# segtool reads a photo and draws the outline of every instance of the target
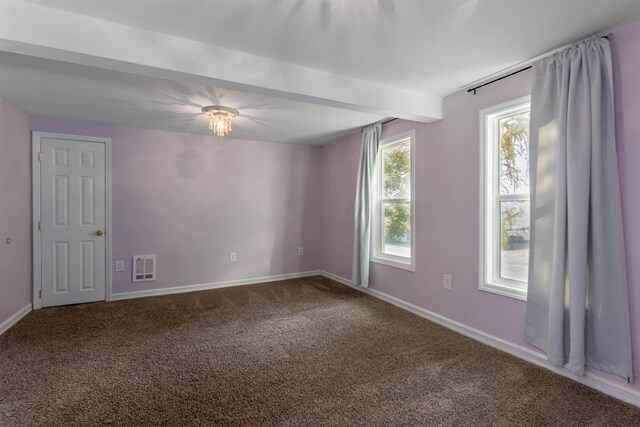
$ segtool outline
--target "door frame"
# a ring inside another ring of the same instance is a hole
[[[47,132],[32,131],[32,212],[33,216],[32,233],[32,244],[33,250],[32,255],[33,269],[32,267],[33,280],[32,293],[33,309],[40,309],[43,305],[39,294],[42,288],[41,241],[41,234],[39,228],[39,223],[41,219],[40,156],[42,139],[44,138],[83,142],[100,143],[105,144],[105,255],[105,301],[112,301],[112,241],[111,237],[112,227],[111,219],[112,213],[111,158],[111,138],[77,135]]]

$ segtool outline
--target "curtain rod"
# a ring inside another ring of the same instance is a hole
[[[396,120],[399,118],[392,118],[394,117],[381,121],[381,123],[379,124],[383,125]],[[362,133],[364,129],[361,129],[361,131]]]
[[[472,91],[475,96],[477,94],[477,90],[483,87],[504,79],[532,68],[532,65],[530,65],[518,70],[510,73],[489,81],[477,86],[475,86],[467,90],[466,93],[471,93]],[[613,40],[613,34],[610,33],[608,34],[600,37],[609,40]],[[561,48],[556,50],[557,51],[565,48]],[[545,56],[549,56],[546,53]],[[536,59],[535,57],[531,60]]]

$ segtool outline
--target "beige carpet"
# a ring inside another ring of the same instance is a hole
[[[640,426],[640,410],[443,328],[398,308],[321,277],[168,296],[46,309],[31,313],[0,338],[0,424],[4,426],[70,425],[380,425],[605,426]]]

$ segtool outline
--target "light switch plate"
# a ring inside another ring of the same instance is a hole
[[[230,252],[229,257],[229,262],[232,263],[236,262],[237,260],[237,253],[235,252]]]
[[[298,254],[299,256],[303,256],[304,254],[304,247],[299,247],[298,250]]]
[[[451,290],[452,288],[452,276],[447,274],[444,274],[443,277],[443,287],[446,289]]]
[[[116,260],[115,263],[115,271],[118,272],[123,272],[125,269],[124,261],[122,260]]]

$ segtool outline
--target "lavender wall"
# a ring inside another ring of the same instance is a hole
[[[31,154],[30,115],[0,96],[0,324],[31,303],[31,172],[30,163]],[[11,244],[6,243],[7,238],[11,238]]]
[[[627,265],[633,352],[634,374],[636,380],[634,387],[640,391],[640,190],[640,79],[640,20],[615,31],[612,45],[616,118],[616,131],[623,210],[623,220],[626,242]]]
[[[362,135],[358,132],[343,138],[337,142],[323,146],[322,153],[323,177],[322,185],[323,197],[322,213],[323,217],[323,248],[321,264],[325,270],[343,277],[351,278],[353,228],[356,184],[358,168],[358,160]]]
[[[300,145],[277,144],[104,125],[34,117],[32,121],[33,130],[105,137],[112,138],[112,229],[113,260],[125,260],[126,272],[113,272],[113,292],[117,293],[293,273],[317,269],[321,248],[319,235],[321,218],[319,194],[321,185],[320,148]],[[157,254],[157,281],[131,283],[131,257],[136,254]],[[229,264],[230,251],[238,252],[238,262]],[[301,257],[297,253],[298,246],[305,246],[305,255]]]
[[[519,345],[523,345],[525,302],[478,290],[479,238],[479,110],[530,94],[531,74],[522,73],[478,91],[476,96],[458,93],[444,99],[444,120],[431,124],[396,121],[384,126],[383,137],[416,129],[416,273],[372,263],[370,287]],[[634,354],[635,376],[640,377],[640,237],[640,167],[640,83],[637,77],[640,71],[640,21],[616,29],[612,43],[614,59],[617,132],[622,186],[623,208],[628,260],[629,286]],[[323,269],[346,278],[351,277],[351,263],[353,202],[360,138],[358,132],[323,148],[325,224]],[[442,288],[442,277],[445,273],[453,275],[453,289],[449,291]],[[620,383],[620,379],[601,373],[596,374]],[[640,391],[640,381],[636,381],[634,388]]]

